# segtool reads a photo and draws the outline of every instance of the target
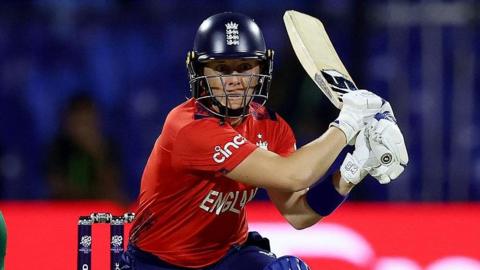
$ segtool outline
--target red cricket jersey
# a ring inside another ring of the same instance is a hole
[[[227,123],[221,124],[219,119],[209,115],[194,100],[190,99],[172,110],[167,117],[162,131],[154,146],[143,173],[136,219],[130,232],[130,241],[139,248],[157,256],[162,260],[175,265],[192,268],[198,268],[213,264],[222,258],[233,244],[241,244],[246,241],[248,230],[244,206],[255,196],[257,188],[226,178],[224,175],[233,169],[259,146],[282,155],[287,155],[295,150],[295,139],[290,127],[281,117],[262,106],[245,118],[243,122],[234,128]]]

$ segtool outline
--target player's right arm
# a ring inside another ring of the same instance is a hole
[[[259,148],[254,151],[229,173],[226,176],[234,180],[248,184],[268,189],[270,188],[293,192],[302,190],[310,186],[323,176],[339,154],[346,145],[346,138],[343,132],[338,128],[334,127],[330,127],[322,136],[303,147],[287,157],[283,157],[272,152]]]
[[[282,157],[274,153],[261,149],[256,149],[231,171],[226,176],[234,180],[252,185],[269,189],[269,188],[293,192],[299,191],[309,187],[324,175],[346,144],[351,141],[365,125],[380,109],[382,105],[382,99],[374,94],[364,90],[360,90],[348,93],[343,96],[343,106],[338,118],[333,122],[331,126],[323,135],[287,157]]]

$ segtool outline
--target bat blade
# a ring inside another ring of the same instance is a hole
[[[307,73],[321,90],[337,108],[341,108],[342,104],[342,95],[347,92],[357,90],[356,86],[336,52],[328,36],[322,23],[316,18],[293,10],[285,11],[283,19],[293,48],[300,62]]]

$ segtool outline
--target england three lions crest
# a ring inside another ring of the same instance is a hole
[[[239,45],[239,37],[238,24],[231,21],[230,23],[225,24],[226,30],[226,44],[231,46],[234,45]]]

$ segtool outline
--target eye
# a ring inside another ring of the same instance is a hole
[[[237,68],[239,73],[240,72],[243,72],[249,70],[253,68],[252,64],[248,63],[244,63],[240,64]]]
[[[214,69],[218,72],[225,74],[229,74],[230,72],[230,67],[228,65],[222,64],[218,64],[220,65],[216,65]]]

